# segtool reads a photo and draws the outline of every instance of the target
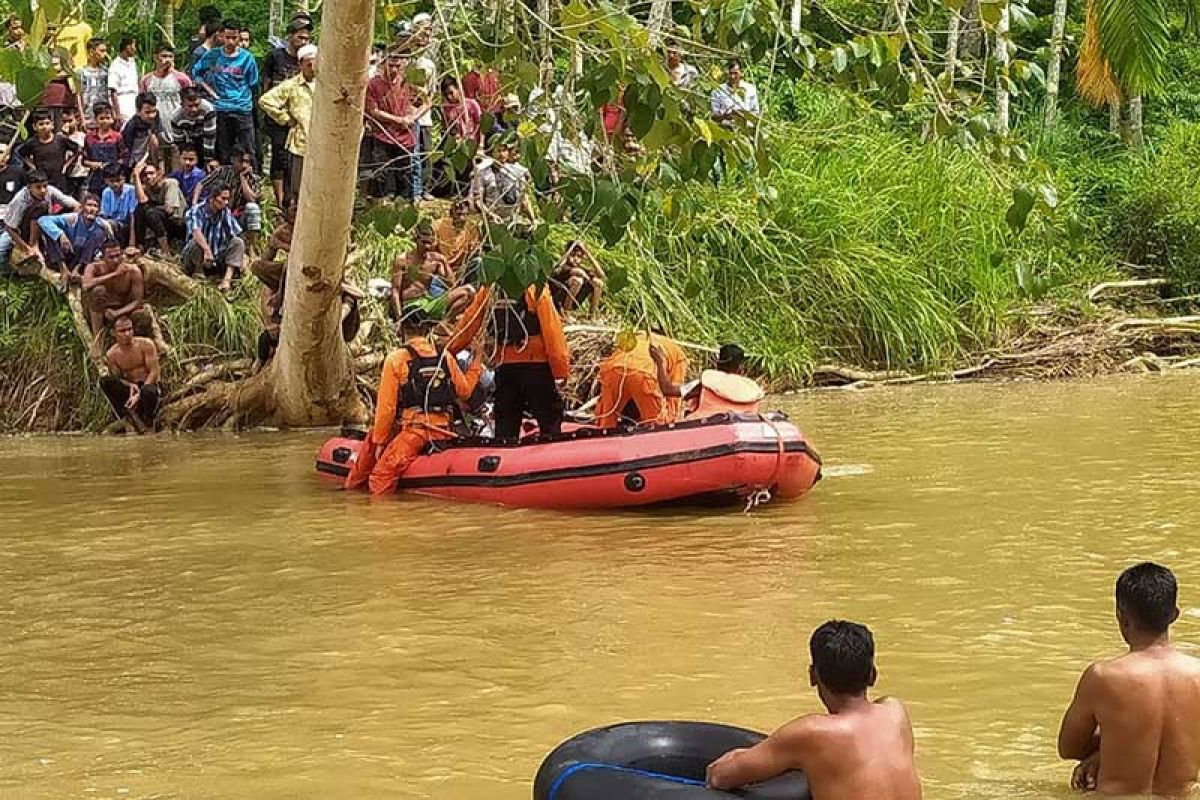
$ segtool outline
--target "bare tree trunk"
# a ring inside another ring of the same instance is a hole
[[[554,4],[552,0],[538,0],[539,32],[540,48],[541,52],[539,62],[539,85],[549,98],[554,80],[554,60],[552,42],[552,34],[549,28],[553,23]]]
[[[173,47],[175,42],[175,4],[174,0],[164,0],[163,5],[161,26],[167,43]]]
[[[803,0],[793,0],[790,15],[790,29],[793,36],[797,35],[801,32],[802,26]]]
[[[282,30],[282,24],[284,9],[284,4],[283,0],[270,0],[268,24],[268,38],[275,38],[279,36]]]
[[[1044,125],[1048,129],[1054,125],[1056,119],[1064,41],[1065,24],[1067,12],[1067,0],[1055,0],[1052,26],[1050,58],[1046,75],[1047,86],[1044,113]]]
[[[1138,95],[1129,98],[1128,105],[1128,126],[1129,142],[1132,147],[1141,150],[1144,146],[1143,115],[1143,107],[1142,96]]]
[[[996,29],[996,56],[998,66],[996,80],[996,107],[997,129],[1001,135],[1008,135],[1010,128],[1010,101],[1008,88],[1009,70],[1009,11],[1006,5],[1001,13],[1001,17]]]
[[[280,424],[297,426],[339,423],[364,416],[348,352],[340,333],[340,289],[350,234],[369,53],[373,38],[374,4],[371,0],[325,0],[322,16],[322,43],[319,57],[308,152],[301,187],[297,223],[289,260],[279,348],[270,368],[259,375],[267,375],[271,398],[270,418]],[[253,379],[244,384],[242,393],[252,399],[262,395]]]
[[[980,23],[979,6],[979,0],[966,0],[959,15],[961,19],[960,28],[960,52],[978,60],[982,55],[982,28]]]
[[[962,18],[959,12],[953,11],[949,20],[945,57],[946,63],[945,72],[947,76],[947,90],[952,92],[956,76],[956,70],[958,58]]]
[[[661,43],[663,33],[672,19],[672,0],[652,0],[648,20],[648,26],[651,47]],[[796,0],[797,5],[800,0]]]
[[[1110,114],[1109,127],[1110,132],[1114,134],[1121,134],[1122,128],[1122,110],[1120,100],[1114,100],[1109,103],[1109,110]]]

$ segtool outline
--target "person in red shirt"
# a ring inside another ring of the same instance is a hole
[[[475,100],[480,104],[482,111],[497,116],[503,111],[500,75],[494,69],[488,66],[482,73],[476,68],[463,77],[462,84],[462,92],[467,98]]]
[[[446,148],[449,154],[459,147],[474,145],[477,154],[484,143],[481,128],[482,110],[478,101],[464,97],[458,82],[453,76],[445,76],[440,83],[444,129],[448,138]],[[471,175],[471,165],[467,165],[460,173],[448,157],[444,165],[446,173],[454,188],[456,196],[462,196],[468,191]]]
[[[391,198],[399,196],[412,200],[412,175],[414,146],[413,125],[423,111],[404,78],[405,57],[397,52],[390,52],[385,60],[383,70],[367,84],[365,106],[365,124],[371,143],[370,163],[374,165],[373,196]]]

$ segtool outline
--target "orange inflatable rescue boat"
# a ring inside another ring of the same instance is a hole
[[[798,499],[821,478],[821,461],[800,430],[781,413],[761,414],[757,407],[761,389],[753,399],[726,380],[732,376],[707,371],[701,378],[695,410],[682,422],[601,430],[587,426],[567,427],[562,435],[550,438],[533,435],[512,443],[468,437],[436,444],[436,448],[416,460],[400,481],[397,489],[447,499],[544,509],[600,509],[719,499],[739,500]],[[326,442],[318,455],[316,467],[320,474],[343,479],[357,458],[364,434],[346,431]]]

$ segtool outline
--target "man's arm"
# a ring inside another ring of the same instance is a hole
[[[265,92],[259,99],[259,108],[271,119],[281,125],[290,125],[292,121],[288,106],[288,96],[286,83],[281,83]]]
[[[56,204],[71,211],[75,211],[79,209],[80,205],[78,201],[54,187],[50,186],[48,191],[48,195],[51,202]]]
[[[94,268],[96,264],[94,262],[86,267],[81,280],[82,288],[86,291],[109,282],[121,274],[118,269],[103,275],[97,275]]]
[[[202,144],[204,151],[204,156],[207,158],[216,153],[217,127],[217,118],[215,109],[210,109],[205,115],[202,120]]]
[[[130,267],[129,271],[132,275],[130,287],[130,301],[123,306],[111,312],[112,318],[115,319],[127,314],[134,312],[142,307],[144,298],[144,282],[140,268],[135,267]]]
[[[1096,714],[1096,703],[1099,687],[1096,672],[1097,666],[1093,663],[1085,670],[1080,679],[1071,703],[1065,713],[1062,721],[1058,738],[1058,752],[1061,759],[1082,760],[1087,758],[1098,750],[1100,742]]]
[[[475,338],[487,320],[491,290],[490,286],[481,286],[474,299],[468,307],[460,316],[453,333],[447,342],[445,350],[455,353],[466,348]]]
[[[805,748],[806,728],[805,721],[801,720],[787,724],[753,747],[732,750],[708,765],[706,778],[709,788],[720,790],[729,790],[775,777],[791,769],[803,767],[796,755]]]
[[[144,348],[144,363],[147,373],[144,383],[147,385],[158,385],[160,377],[160,366],[157,348],[152,342],[149,346]]]
[[[133,167],[132,174],[136,196],[138,204],[144,204],[149,202],[142,179],[142,175],[146,161],[146,155]]]
[[[656,368],[656,377],[661,391],[664,397],[682,397],[682,387],[672,380],[671,369],[665,352],[658,345],[650,344],[650,354]]]
[[[203,232],[201,227],[198,223],[192,222],[191,238],[200,249],[206,261],[215,261],[214,256],[206,237]]]
[[[377,396],[378,400],[374,424],[372,430],[372,439],[377,449],[377,456],[382,454],[382,450],[388,443],[396,415],[400,388],[408,381],[409,357],[407,351],[400,350],[388,356],[383,367]]]
[[[541,329],[541,333],[551,371],[556,380],[567,380],[570,375],[570,353],[562,326],[561,319],[555,306],[548,288],[543,288],[535,306],[537,316]]]
[[[247,171],[239,174],[239,180],[241,185],[242,195],[245,201],[249,203],[257,202],[260,198],[259,192],[255,190],[251,183],[250,178],[253,172]]]

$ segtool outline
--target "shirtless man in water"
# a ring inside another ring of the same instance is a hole
[[[109,374],[100,379],[100,387],[119,418],[128,419],[139,433],[145,433],[148,426],[152,425],[160,402],[158,351],[152,339],[135,336],[133,322],[129,316],[121,316],[114,323],[115,344],[107,351],[106,358]]]
[[[884,697],[871,702],[866,690],[875,683],[874,644],[870,631],[860,624],[833,620],[817,628],[810,640],[811,657],[810,680],[829,713],[805,715],[786,724],[755,746],[731,751],[709,765],[706,779],[712,789],[729,790],[765,780],[793,769],[803,770],[815,800],[920,800],[922,793],[919,775],[915,766],[912,726],[905,706],[898,700]]]
[[[1170,642],[1169,627],[1179,616],[1176,579],[1169,569],[1146,561],[1122,572],[1116,584],[1116,615],[1122,637],[1129,646],[1129,652],[1111,660],[1093,663],[1083,673],[1059,731],[1058,748],[1060,757],[1080,761],[1071,779],[1077,789],[1094,789],[1105,795],[1147,795],[1178,797],[1188,794],[1196,782],[1200,763],[1200,660],[1176,651]]]

